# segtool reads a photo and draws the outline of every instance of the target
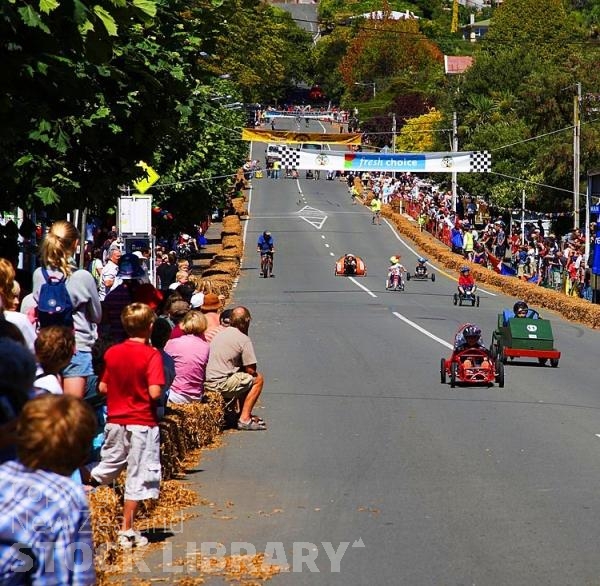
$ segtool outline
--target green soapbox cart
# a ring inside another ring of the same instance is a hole
[[[545,365],[549,360],[551,367],[557,367],[561,356],[561,352],[554,348],[554,339],[551,324],[548,320],[540,318],[536,311],[530,310],[526,318],[517,318],[510,310],[506,310],[498,316],[497,329],[493,332],[490,352],[495,360],[499,360],[505,364],[510,360],[517,358],[537,358],[540,365]]]

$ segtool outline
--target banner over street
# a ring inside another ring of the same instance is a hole
[[[297,144],[308,143],[324,143],[346,145],[361,145],[362,133],[313,133],[290,131],[280,131],[261,129],[242,128],[242,140],[260,142]]]
[[[281,154],[281,164],[284,169],[312,170],[319,169],[335,171],[370,172],[410,172],[414,173],[445,172],[460,172],[467,173],[491,171],[491,155],[486,151],[448,152],[397,153],[336,152],[332,151],[319,152],[300,150],[282,146],[280,150]]]

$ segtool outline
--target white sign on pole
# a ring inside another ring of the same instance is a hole
[[[150,235],[152,230],[151,220],[152,196],[148,195],[143,195],[135,194],[128,196],[120,196],[118,204],[118,229],[120,235],[131,234],[139,234]]]

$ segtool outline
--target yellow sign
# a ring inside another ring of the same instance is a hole
[[[145,176],[133,182],[134,187],[135,186],[139,193],[144,194],[151,186],[157,182],[160,176],[155,170],[144,162],[140,161],[137,165],[143,169],[145,173]]]
[[[348,145],[361,145],[362,133],[307,133],[291,131],[275,131],[263,129],[258,129],[242,128],[242,140],[261,142],[274,143],[278,142],[291,144],[300,143],[322,143]]]

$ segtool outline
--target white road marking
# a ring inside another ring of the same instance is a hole
[[[324,224],[328,216],[322,211],[307,205],[300,210],[295,213],[302,219],[317,229],[320,230]]]
[[[354,283],[360,288],[362,289],[373,298],[377,298],[377,296],[366,287],[364,286],[360,283],[353,277],[348,277],[348,279]]]
[[[246,250],[246,243],[247,233],[249,221],[244,222],[243,237],[243,249]],[[254,188],[250,187],[248,197],[248,206],[247,208],[248,216],[250,219],[250,213],[252,201],[252,197],[253,189]],[[243,254],[240,260],[240,267],[243,263]],[[251,147],[252,149],[252,144]]]
[[[399,241],[410,251],[418,257],[420,256],[408,243],[399,236],[394,226],[384,217],[384,221],[388,226]],[[445,271],[429,262],[427,264],[439,272],[443,274],[452,280],[457,281],[457,278],[456,278]],[[484,289],[478,286],[478,291],[484,292],[488,295],[493,296],[497,296],[497,294],[490,291]]]
[[[330,245],[326,243],[325,246],[327,248],[331,247],[330,246]]]
[[[335,256],[333,252],[328,253],[331,255],[329,256]]]
[[[327,237],[325,235],[321,235],[321,238],[324,239]]]
[[[394,315],[401,320],[415,329],[420,332],[449,349],[453,350],[453,345],[438,337],[432,333],[407,318],[401,314],[397,312],[393,312],[393,316]]]

